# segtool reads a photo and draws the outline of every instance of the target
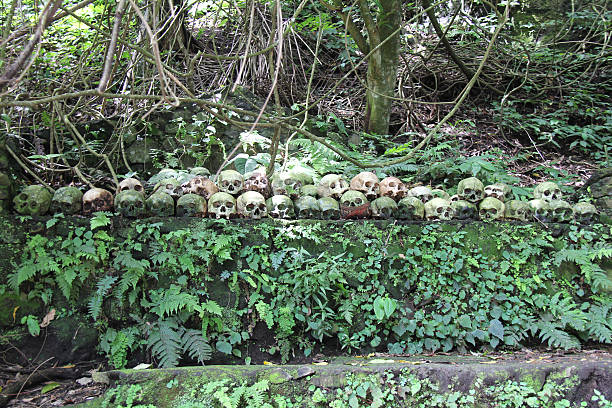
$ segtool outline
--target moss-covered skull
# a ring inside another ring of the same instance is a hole
[[[188,172],[191,174],[195,176],[201,176],[209,178],[211,175],[210,171],[207,168],[203,167],[194,167]]]
[[[408,196],[417,198],[424,204],[436,197],[434,197],[430,188],[425,186],[418,186],[414,187],[408,191]]]
[[[303,185],[300,189],[300,196],[311,196],[316,198],[318,195],[317,190],[317,186],[310,184],[306,184],[308,185]]]
[[[205,198],[197,194],[188,193],[182,196],[177,200],[176,209],[176,215],[179,217],[205,217],[207,214],[207,203]]]
[[[399,178],[390,176],[385,178],[380,182],[379,187],[379,196],[389,197],[396,201],[399,201],[407,195],[407,188],[403,182]]]
[[[581,224],[592,224],[598,222],[599,214],[596,207],[592,204],[587,202],[580,202],[575,204],[573,208],[573,216],[575,221]]]
[[[506,219],[527,222],[533,220],[533,211],[528,202],[516,200],[511,200],[505,203],[505,209],[504,216]]]
[[[73,215],[81,212],[83,194],[77,187],[71,186],[63,187],[56,190],[51,201],[50,211],[53,213],[62,213],[66,215]]]
[[[327,220],[336,220],[340,218],[340,209],[338,201],[330,197],[323,197],[318,199],[319,208],[321,209],[321,218]]]
[[[132,218],[138,218],[145,215],[144,195],[134,190],[126,190],[118,193],[115,197],[114,204],[115,210],[125,217]]]
[[[451,206],[450,201],[442,198],[434,198],[424,204],[425,214],[426,219],[430,221],[437,220],[446,221],[452,219],[454,215],[454,211]]]
[[[545,182],[538,184],[535,188],[533,193],[534,199],[541,199],[546,201],[557,200],[562,200],[562,193],[559,187],[556,183],[552,182]]]
[[[422,220],[424,217],[424,205],[419,198],[410,196],[404,198],[399,201],[398,206],[398,218],[406,220]]]
[[[312,219],[319,218],[321,214],[318,200],[312,196],[302,196],[294,200],[294,205],[296,213],[298,218],[307,219]]]
[[[479,215],[481,220],[490,221],[495,220],[499,220],[503,218],[505,210],[505,206],[503,202],[497,198],[491,197],[485,197],[481,202],[479,206]]]
[[[83,196],[83,207],[82,205],[84,215],[90,215],[95,212],[104,211],[111,211],[113,207],[113,203],[114,201],[112,193],[107,190],[100,188],[92,188],[86,192]]]
[[[330,197],[339,200],[342,196],[349,188],[349,184],[341,175],[333,174],[328,174],[321,178],[318,185],[317,192],[320,197]]]
[[[267,216],[267,209],[265,201],[265,197],[260,193],[256,191],[247,191],[239,196],[237,200],[237,210],[240,216],[244,218],[257,219]]]
[[[179,180],[178,179],[179,172],[177,170],[168,168],[164,168],[150,178],[147,182],[148,186],[151,187],[155,186],[156,184],[165,179],[171,178]]]
[[[265,199],[270,196],[271,192],[271,187],[268,179],[265,173],[265,170],[257,170],[250,173],[245,174],[244,179],[244,186],[246,191],[255,191],[263,195]]]
[[[134,178],[126,178],[119,183],[119,192],[121,192],[131,190],[135,191],[139,193],[144,194],[145,191],[143,186],[140,181]]]
[[[511,188],[507,185],[503,183],[494,183],[496,184],[487,185],[484,190],[485,196],[489,197],[493,197],[503,202],[510,200]]]
[[[354,177],[350,182],[350,190],[358,191],[363,193],[369,201],[374,200],[378,197],[379,193],[379,188],[380,182],[378,177],[372,172],[361,172]]]
[[[559,223],[566,223],[570,222],[573,218],[573,210],[571,205],[567,202],[563,200],[551,200],[549,203],[551,210],[552,216],[552,222]]]
[[[174,200],[172,196],[163,191],[158,191],[147,198],[145,202],[145,207],[146,211],[149,216],[166,217],[174,216],[175,212],[175,204]]]
[[[50,192],[43,186],[39,185],[32,185],[26,187],[17,195],[13,199],[14,210],[18,213],[24,215],[42,215],[46,214],[50,207],[52,196]]]
[[[195,176],[194,178],[181,185],[182,194],[196,194],[201,196],[207,200],[209,200],[211,196],[219,191],[219,190],[214,182],[208,178],[204,176]]]
[[[382,219],[387,219],[395,217],[397,213],[398,207],[397,203],[393,199],[389,197],[380,197],[371,202],[370,208],[373,218]]]
[[[451,201],[451,206],[453,209],[455,214],[454,217],[455,219],[464,220],[471,220],[478,219],[479,212],[477,206],[473,203],[464,200]]]
[[[269,215],[274,218],[281,219],[293,219],[295,216],[295,212],[293,203],[289,196],[285,195],[274,195],[266,201],[266,205],[268,210]]]
[[[433,197],[434,198],[436,197],[445,199],[450,201],[450,196],[447,192],[442,189],[438,188],[430,190]]]
[[[238,171],[232,170],[223,170],[219,175],[217,181],[217,186],[221,192],[224,192],[234,196],[238,196],[243,192],[244,188],[244,180],[242,175]]]
[[[528,203],[532,210],[533,215],[535,219],[545,223],[551,222],[552,218],[552,212],[548,201],[540,199],[534,199],[528,202]]]
[[[273,174],[271,183],[272,191],[272,195],[286,195],[294,199],[298,197],[299,193],[302,183],[299,179],[289,172],[281,172]]]
[[[457,188],[457,194],[460,199],[468,201],[472,203],[477,203],[481,201],[484,197],[484,185],[478,178],[474,177],[470,177],[459,181]]]
[[[182,195],[182,189],[179,181],[175,178],[166,178],[159,181],[154,187],[153,192],[157,192],[162,191],[170,195],[175,200]]]
[[[342,217],[348,219],[368,218],[370,215],[370,204],[366,197],[362,192],[350,190],[343,194],[340,200],[340,208]]]
[[[218,219],[222,218],[227,219],[233,218],[237,216],[237,209],[236,202],[233,196],[228,193],[224,192],[219,192],[214,194],[213,194],[208,202],[208,212],[210,217]]]

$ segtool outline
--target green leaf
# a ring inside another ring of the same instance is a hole
[[[232,346],[229,342],[222,340],[220,340],[216,342],[216,349],[221,352],[225,354],[231,354],[232,350]]]
[[[60,384],[56,382],[52,382],[47,384],[46,384],[42,387],[41,392],[41,394],[44,394],[49,392],[59,387],[60,385]]]
[[[504,336],[504,329],[502,323],[497,319],[492,319],[490,322],[489,329],[489,333],[501,340],[503,340]]]
[[[111,221],[110,220],[107,215],[103,212],[96,212],[90,221],[90,230],[94,230],[99,227],[103,227],[109,225]]]
[[[458,324],[467,329],[470,329],[472,326],[472,322],[471,318],[467,315],[463,315],[458,318]]]

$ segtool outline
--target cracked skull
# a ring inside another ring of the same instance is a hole
[[[267,209],[265,201],[265,197],[260,193],[256,191],[247,191],[238,197],[237,202],[237,208],[238,212],[243,218],[258,219],[267,216]]]
[[[556,183],[552,182],[544,182],[539,184],[535,188],[533,193],[534,199],[541,199],[546,201],[557,200],[562,200],[562,195],[561,191],[559,187]]]
[[[417,198],[424,204],[436,197],[434,197],[430,188],[425,186],[417,186],[409,190],[408,194],[409,196]]]
[[[234,218],[237,213],[236,202],[233,196],[228,193],[224,192],[220,192],[213,194],[208,202],[208,212],[210,217],[218,219],[222,218],[227,219]]]
[[[552,222],[559,223],[566,223],[571,221],[573,217],[573,211],[571,206],[568,202],[561,200],[551,200],[549,203],[551,210]]]
[[[62,213],[66,215],[73,215],[79,213],[82,207],[82,200],[83,194],[77,187],[70,186],[66,187],[62,187],[56,190],[51,201],[51,213]]]
[[[498,199],[493,197],[485,197],[481,202],[479,206],[479,215],[482,220],[490,221],[494,220],[498,220],[503,218],[505,209],[504,203]]]
[[[330,197],[323,197],[318,200],[319,207],[321,210],[321,218],[327,220],[336,220],[340,218],[340,209],[338,201]]]
[[[454,218],[461,220],[472,220],[478,218],[478,209],[476,205],[465,200],[459,200],[451,202],[451,206],[455,213]]]
[[[299,179],[289,172],[282,172],[280,173],[275,173],[272,177],[272,191],[273,195],[285,195],[289,196],[294,199],[298,197],[299,193],[302,183]]]
[[[207,200],[209,200],[211,196],[219,191],[219,190],[214,182],[208,178],[204,176],[197,176],[192,179],[188,181],[181,186],[182,194],[196,194],[201,196]]]
[[[379,192],[380,196],[389,197],[396,201],[398,201],[405,197],[407,193],[407,189],[405,185],[399,178],[390,176],[385,178],[380,182],[379,187]]]
[[[496,184],[487,185],[484,190],[485,196],[490,197],[496,198],[504,203],[510,199],[511,189],[509,186],[503,183],[494,183]]]
[[[435,220],[447,221],[452,219],[454,215],[454,212],[450,204],[450,201],[442,198],[434,198],[424,204],[425,215],[426,219],[430,221]]]
[[[147,198],[145,202],[145,207],[146,211],[149,216],[166,217],[173,216],[175,213],[175,206],[174,199],[170,195],[163,191],[158,191]]]
[[[184,195],[177,200],[176,209],[176,213],[178,217],[205,217],[207,214],[207,203],[205,198],[197,194],[189,193]]]
[[[361,172],[354,177],[350,182],[350,190],[358,191],[363,193],[368,200],[374,200],[378,197],[379,193],[379,185],[380,183],[378,177],[372,172]]]
[[[114,204],[116,211],[120,213],[122,216],[130,218],[137,218],[143,216],[145,213],[144,195],[134,190],[126,190],[119,193],[115,196]]]
[[[83,205],[82,207],[84,215],[90,215],[95,212],[104,211],[112,211],[114,199],[112,194],[108,191],[104,189],[100,188],[92,188],[86,192],[83,196]]]
[[[139,193],[144,194],[144,188],[140,181],[134,178],[129,178],[122,180],[119,184],[119,192],[121,192],[131,190],[135,191]]]
[[[267,200],[266,205],[267,206],[269,215],[274,218],[281,219],[291,219],[295,217],[294,205],[292,201],[289,196],[285,195],[275,195]]]
[[[244,182],[243,177],[238,171],[232,170],[225,170],[220,172],[219,176],[217,180],[217,186],[221,192],[224,192],[234,196],[238,196],[243,192],[244,188]]]
[[[484,197],[484,185],[478,178],[474,177],[470,177],[459,181],[457,188],[457,194],[459,198],[470,202],[475,204],[481,201]]]
[[[182,193],[182,189],[178,180],[174,178],[165,178],[158,182],[154,187],[153,192],[157,192],[162,191],[170,195],[175,201]]]
[[[265,197],[263,198],[269,197],[270,195],[271,188],[269,184],[269,181],[264,171],[255,171],[250,173],[245,174],[245,178],[244,185],[246,191],[255,191],[259,193]]]
[[[422,220],[424,217],[424,205],[419,198],[410,196],[404,198],[399,201],[398,206],[398,214],[400,219],[411,220]]]
[[[51,203],[52,197],[51,193],[43,186],[39,185],[31,185],[23,189],[22,192],[17,195],[13,198],[13,202],[15,211],[22,215],[45,215],[49,209]]]
[[[348,219],[368,218],[370,215],[370,204],[366,197],[362,192],[350,190],[341,195],[340,206],[342,217]]]
[[[573,215],[575,221],[581,224],[592,224],[598,221],[599,215],[597,209],[593,204],[586,202],[580,202],[575,204],[573,208]]]
[[[349,184],[341,175],[333,174],[328,174],[321,178],[318,185],[317,192],[320,197],[330,197],[339,200],[342,196],[349,188]]]
[[[388,219],[394,217],[396,214],[398,209],[398,205],[392,198],[388,197],[380,197],[371,202],[370,206],[371,212],[373,217],[379,219]]]
[[[297,218],[310,219],[319,218],[321,212],[320,209],[318,200],[312,196],[302,196],[297,198],[294,202],[294,206],[297,213]]]
[[[540,199],[534,199],[528,202],[529,206],[531,207],[534,218],[541,222],[546,223],[551,222],[552,217],[551,216],[551,209],[549,204],[547,201]]]
[[[531,221],[533,217],[532,210],[528,203],[524,201],[515,200],[511,200],[505,203],[505,208],[504,217],[507,219],[521,221],[526,222]]]

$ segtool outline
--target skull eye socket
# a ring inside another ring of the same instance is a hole
[[[252,203],[250,203],[245,206],[247,207],[245,207],[247,211],[253,211],[253,210],[255,207],[256,206]]]
[[[371,181],[367,181],[366,183],[365,181],[365,186],[369,188],[373,186],[373,183]]]
[[[392,181],[388,183],[388,187],[394,188],[395,186],[396,188],[396,183]]]
[[[287,206],[283,203],[282,203],[278,205],[277,208],[279,211],[283,211],[287,209]]]
[[[336,188],[336,184],[337,183],[334,182],[330,183],[330,187],[331,189],[335,189]]]
[[[363,202],[361,198],[356,198],[355,201],[355,205],[359,206],[359,204],[360,206]]]
[[[232,184],[233,184],[233,186],[237,188],[240,187],[241,183],[239,180],[234,180]]]
[[[141,185],[136,185],[135,187],[135,191],[140,192],[144,189],[143,188]]]
[[[222,186],[226,188],[226,186],[227,188],[229,184],[228,180],[223,180],[221,183]]]
[[[228,209],[232,209],[234,207],[234,203],[232,202],[228,202],[227,201],[226,206]]]

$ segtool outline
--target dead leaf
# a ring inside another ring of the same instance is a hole
[[[264,365],[277,365],[273,363],[268,361],[264,361],[263,364]]]
[[[40,327],[47,327],[50,323],[55,317],[56,311],[55,309],[51,309],[46,315],[43,319],[40,325]]]
[[[75,380],[79,385],[84,386],[89,384],[93,382],[92,378],[90,377],[83,377]]]
[[[13,322],[15,322],[16,318],[16,314],[17,310],[21,307],[20,306],[16,306],[13,311]]]
[[[137,370],[147,369],[152,366],[152,364],[142,363],[140,364],[139,364],[132,369]]]
[[[495,364],[498,362],[494,360],[492,361],[484,361],[481,363],[486,364]]]
[[[322,361],[323,362],[316,362],[312,364],[322,366],[324,365],[328,365],[330,363],[326,362]]]
[[[395,361],[396,360],[384,359],[376,359],[368,361],[369,364],[385,364],[394,363]]]

